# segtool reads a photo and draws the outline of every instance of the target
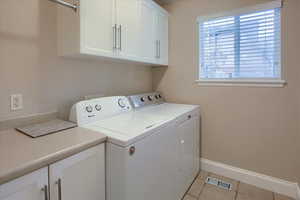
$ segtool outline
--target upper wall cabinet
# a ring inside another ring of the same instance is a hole
[[[155,6],[151,1],[141,0],[139,3],[140,10],[139,17],[139,35],[138,48],[140,49],[139,54],[140,57],[144,60],[150,63],[155,63],[158,53],[157,43],[156,24],[156,16],[157,10],[156,12]]]
[[[67,8],[58,6],[58,38],[59,54],[63,56],[79,57],[84,56],[91,56],[132,61],[156,65],[168,65],[168,13],[154,2],[151,0],[80,0],[80,7],[77,12]]]
[[[166,13],[158,11],[156,14],[156,33],[157,51],[157,62],[162,65],[168,65],[168,16]]]
[[[144,60],[150,62],[148,63],[153,63],[161,65],[168,65],[168,13],[157,5],[157,4],[150,0],[140,0],[139,3],[139,29],[140,27],[139,33],[140,39],[139,46],[140,52],[139,56]]]

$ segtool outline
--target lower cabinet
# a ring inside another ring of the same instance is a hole
[[[0,185],[0,200],[81,200],[85,199],[94,200],[105,200],[105,155],[104,144],[96,146],[53,164],[48,167],[43,168],[4,184]]]
[[[105,165],[104,144],[96,147],[89,149],[78,154],[61,161],[53,164],[49,166],[50,199],[53,200],[82,200],[86,199],[91,200],[105,200]]]
[[[10,182],[0,185],[0,200],[40,200],[47,199],[49,195],[48,194],[48,168],[46,167],[41,169],[40,169],[24,176],[16,179]]]

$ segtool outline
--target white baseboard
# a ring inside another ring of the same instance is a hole
[[[211,172],[220,175],[231,178],[236,180],[268,190],[300,200],[300,190],[298,184],[269,176],[246,170],[231,166],[202,158],[201,161],[201,169],[205,171]]]

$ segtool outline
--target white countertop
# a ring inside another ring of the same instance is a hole
[[[106,141],[106,136],[101,133],[78,127],[79,128],[74,128],[37,138],[32,138],[21,133],[13,129],[2,131],[0,133],[0,184],[4,183],[21,176],[60,160],[80,152],[91,147]]]

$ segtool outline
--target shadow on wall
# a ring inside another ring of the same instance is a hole
[[[137,93],[148,92],[152,90],[152,75],[151,68],[131,63],[125,63],[92,59],[70,59],[58,56],[57,41],[57,4],[46,0],[2,0],[0,8],[0,93],[0,121],[41,113],[46,113],[58,110],[61,118],[68,118],[70,107],[84,96],[89,95],[126,95]],[[23,94],[24,106],[22,110],[11,112],[10,107],[10,101],[9,96],[12,94]]]
[[[153,90],[156,90],[164,77],[168,69],[168,67],[163,66],[159,67],[159,66],[157,67],[153,67],[152,70],[153,77],[151,78],[153,78],[153,82],[152,84]]]
[[[0,109],[1,113],[0,120],[2,116],[17,115],[21,115],[28,111],[34,112],[38,110],[38,107],[30,99],[37,99],[37,94],[40,90],[41,72],[38,59],[40,55],[40,48],[39,44],[40,40],[40,0],[30,0],[30,2],[23,0],[6,0],[1,1],[0,12],[0,89],[1,93],[0,100]],[[22,93],[28,101],[24,101],[24,109],[13,113],[10,112],[9,101],[9,94]]]

